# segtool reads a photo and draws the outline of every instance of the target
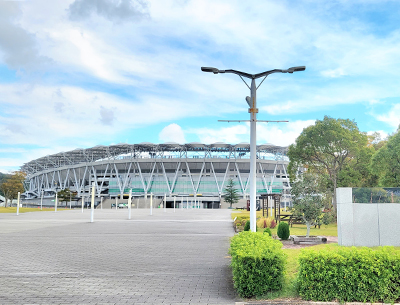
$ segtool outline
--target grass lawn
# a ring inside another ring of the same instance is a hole
[[[310,231],[310,235],[313,236],[313,235],[318,236],[337,236],[337,223],[327,225],[323,225],[322,224],[320,228],[314,228],[314,226],[311,227]],[[290,235],[305,236],[307,231],[307,229],[306,225],[298,225],[294,224],[293,227],[290,227]],[[277,227],[271,230],[272,234],[277,234]],[[258,228],[258,230],[262,231],[263,229]]]
[[[337,236],[337,223],[327,225],[323,225],[322,224],[320,228],[312,226],[310,231],[310,235],[331,236]],[[290,229],[290,235],[306,235],[307,230],[306,225],[298,225],[294,224]],[[231,218],[234,219],[237,217],[247,218],[250,219],[250,212],[246,211],[237,211],[233,210],[231,214]],[[258,218],[262,217],[262,211],[257,211],[256,213]],[[271,229],[272,234],[275,235],[277,234],[277,228],[273,228],[275,229]],[[285,213],[281,208],[281,214],[291,214],[289,213]],[[257,231],[264,231],[260,228],[257,228]]]
[[[232,210],[231,216],[233,220],[236,217],[250,217],[250,213],[249,211],[239,210]],[[281,209],[281,215],[290,215],[291,213],[289,212],[285,212],[284,209]],[[262,216],[262,211],[256,211],[257,218],[263,217]],[[269,216],[271,212],[269,208],[268,212],[268,216]],[[265,216],[267,216],[266,214]]]
[[[298,257],[300,253],[301,249],[297,248],[298,249],[282,249],[287,255],[287,260],[285,274],[285,283],[283,289],[280,291],[272,292],[264,296],[258,299],[266,299],[289,298],[297,298],[298,296],[296,289],[296,278],[299,268]],[[324,249],[328,248],[337,247],[337,244],[319,244],[321,245],[311,246],[315,249]]]
[[[54,211],[54,208],[47,208],[43,207],[43,210],[40,210],[40,208],[21,208],[19,209],[19,213],[33,212],[50,211]],[[0,207],[0,213],[16,213],[17,211],[17,207],[10,207],[4,208],[6,207]],[[57,211],[66,210],[68,210],[64,208],[57,208]]]

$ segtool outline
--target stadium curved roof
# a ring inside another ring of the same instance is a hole
[[[243,153],[250,151],[250,143],[240,143],[235,145],[219,142],[211,144],[205,144],[197,142],[193,142],[185,144],[180,144],[173,142],[169,142],[160,144],[156,144],[147,142],[143,142],[138,144],[133,144],[121,143],[107,146],[99,145],[87,149],[79,148],[65,152],[61,152],[36,159],[26,163],[20,169],[29,174],[33,174],[44,170],[83,163],[107,160],[113,160],[120,159],[122,155],[126,158],[137,158],[143,153],[147,153],[151,154],[163,152],[178,152],[182,153],[193,152],[202,152],[206,151],[213,152],[238,152]],[[257,145],[257,152],[286,155],[288,147],[277,146],[270,144]]]

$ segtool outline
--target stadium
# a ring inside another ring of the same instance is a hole
[[[106,207],[111,207],[112,203],[126,201],[130,190],[137,201],[137,207],[149,207],[148,195],[153,194],[155,208],[165,201],[167,207],[171,208],[174,203],[177,208],[195,203],[196,208],[225,208],[229,206],[223,199],[224,189],[229,179],[233,180],[241,199],[234,207],[244,207],[248,198],[250,165],[250,146],[247,142],[234,145],[222,143],[207,144],[197,143],[180,144],[176,143],[153,144],[146,142],[138,144],[120,144],[72,150],[42,157],[24,164],[20,169],[27,174],[24,197],[26,202],[36,202],[44,199],[45,204],[51,204],[57,191],[67,188],[76,193],[73,205],[80,206],[85,199],[89,200],[92,183],[94,183],[96,200]],[[287,147],[266,144],[257,146],[257,198],[264,194],[282,194],[281,201],[282,206],[290,205],[288,169]]]

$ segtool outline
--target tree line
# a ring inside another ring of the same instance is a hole
[[[292,196],[294,207],[294,212],[306,218],[305,215],[310,215],[306,221],[307,225],[316,222],[322,209],[328,209],[336,210],[336,187],[400,187],[400,128],[386,139],[381,139],[379,132],[369,135],[359,130],[355,121],[347,119],[335,119],[325,115],[324,120],[317,120],[315,124],[304,129],[296,140],[294,144],[290,145],[288,151],[289,163],[288,170],[292,186]]]

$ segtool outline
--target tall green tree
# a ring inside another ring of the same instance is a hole
[[[367,145],[368,139],[365,133],[360,132],[355,122],[347,119],[336,119],[326,116],[322,121],[317,120],[315,124],[304,129],[297,139],[295,143],[289,146],[288,155],[290,162],[288,168],[291,177],[296,177],[296,173],[299,167],[304,167],[313,172],[321,176],[320,178],[329,181],[333,199],[333,204],[336,209],[336,191],[340,171],[359,153],[360,149]]]
[[[233,207],[231,206],[239,201],[239,197],[238,192],[239,192],[236,188],[232,179],[229,179],[227,184],[224,190],[224,200],[229,203],[231,208]]]
[[[71,191],[69,188],[66,188],[61,190],[57,193],[58,199],[59,201],[64,202],[67,207],[67,202],[74,198],[76,194],[76,193]]]
[[[378,185],[378,177],[371,168],[370,165],[371,159],[375,152],[375,148],[371,145],[367,145],[366,147],[361,147],[355,155],[351,155],[349,161],[343,167],[338,174],[338,180],[337,187],[373,187]]]
[[[0,172],[0,186],[8,177],[9,179],[10,175],[6,174]],[[3,193],[0,187],[0,195],[3,196],[5,195]]]
[[[318,187],[318,179],[316,175],[309,173],[305,173],[302,175],[297,176],[295,181],[292,183],[292,187],[291,191],[293,206],[293,214],[297,216],[302,217],[307,227],[307,232],[306,236],[309,237],[310,231],[311,226],[320,223],[323,207],[324,209],[323,195]]]
[[[379,185],[386,187],[400,187],[400,126],[396,133],[390,136],[389,137],[387,143],[382,146],[373,156],[371,162],[371,168],[379,177]]]
[[[12,201],[12,200],[17,198],[18,194],[18,192],[23,193],[24,191],[24,187],[23,182],[25,181],[26,175],[25,173],[20,171],[15,171],[17,172],[14,172],[9,176],[5,179],[3,179],[1,185],[0,183],[0,187],[1,191],[6,199],[5,203],[5,207],[7,207],[7,202],[8,200]]]

